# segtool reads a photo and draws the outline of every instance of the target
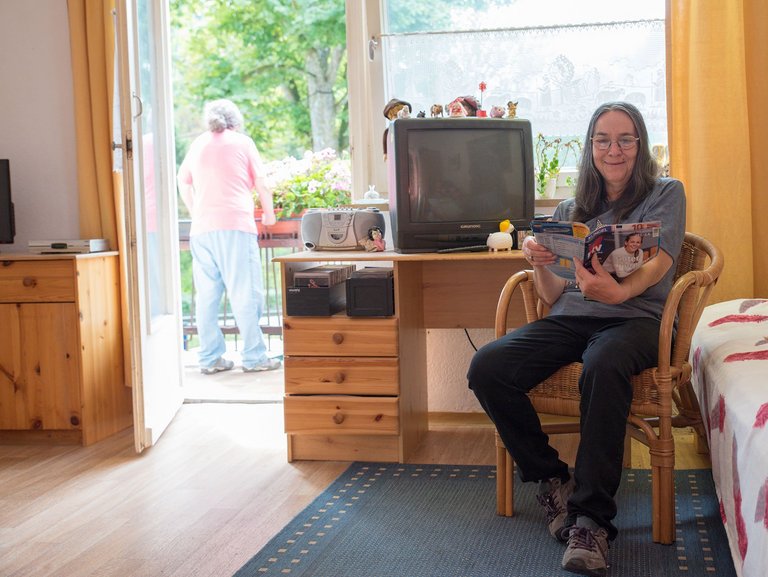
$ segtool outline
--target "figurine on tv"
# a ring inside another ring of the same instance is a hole
[[[462,96],[458,97],[448,105],[449,109],[449,116],[460,116],[475,117],[479,108],[479,104],[477,100],[474,96],[469,95],[467,96]],[[464,114],[462,114],[453,106],[456,102],[464,109]]]
[[[503,107],[495,105],[491,107],[490,112],[490,117],[493,118],[503,118],[505,113],[505,109]]]
[[[430,111],[431,117],[443,117],[443,105],[439,104],[433,104],[431,107]]]
[[[405,101],[399,99],[393,98],[386,105],[383,112],[385,117],[389,120],[392,121],[398,118],[408,118],[412,109],[411,104]],[[383,151],[384,159],[386,162],[387,154],[387,141],[388,127],[384,130],[383,137]]]
[[[519,102],[515,102],[509,101],[507,104],[508,111],[507,116],[507,118],[511,119],[516,118],[516,111],[518,103]]]
[[[458,100],[455,100],[448,105],[448,116],[453,118],[460,117],[466,117],[467,115],[466,110]]]

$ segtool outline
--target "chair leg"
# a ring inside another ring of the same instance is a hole
[[[653,542],[665,545],[675,542],[675,447],[673,438],[665,441],[658,439],[654,446],[650,447],[651,463],[652,500]]]
[[[501,441],[497,433],[496,444],[496,470],[497,478],[496,482],[497,490],[497,514],[501,516],[511,517],[514,513],[514,461]]]
[[[695,449],[697,454],[704,455],[709,455],[709,447],[707,438],[706,433],[702,425],[701,427],[694,427],[694,435]]]
[[[657,466],[652,465],[652,533],[654,542],[662,544],[672,544],[675,540],[675,499],[674,470],[673,466]]]
[[[624,444],[623,467],[629,469],[632,465],[631,455],[632,451],[631,449],[632,445],[632,437],[629,431],[629,427],[628,425],[625,435]]]

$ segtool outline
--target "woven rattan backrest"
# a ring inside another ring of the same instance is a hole
[[[707,240],[692,233],[686,233],[683,246],[677,263],[676,282],[670,294],[671,297],[676,297],[675,291],[681,291],[677,308],[677,329],[670,361],[671,366],[679,366],[687,360],[689,353],[692,336],[711,293],[723,269],[723,258],[721,252]]]

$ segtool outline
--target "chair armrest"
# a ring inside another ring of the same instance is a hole
[[[521,290],[523,294],[523,299],[527,321],[530,322],[538,318],[536,293],[533,284],[533,270],[522,270],[512,275],[506,282],[501,291],[496,309],[495,324],[495,335],[497,339],[507,333],[507,319],[512,297],[515,292],[521,284],[526,283]]]

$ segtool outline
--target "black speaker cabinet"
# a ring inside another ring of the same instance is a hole
[[[342,282],[329,287],[290,287],[286,289],[286,311],[288,316],[330,316],[345,309],[345,283]]]
[[[346,307],[348,316],[377,317],[386,317],[394,315],[394,284],[393,269],[389,267],[366,267],[352,273],[346,284]]]

